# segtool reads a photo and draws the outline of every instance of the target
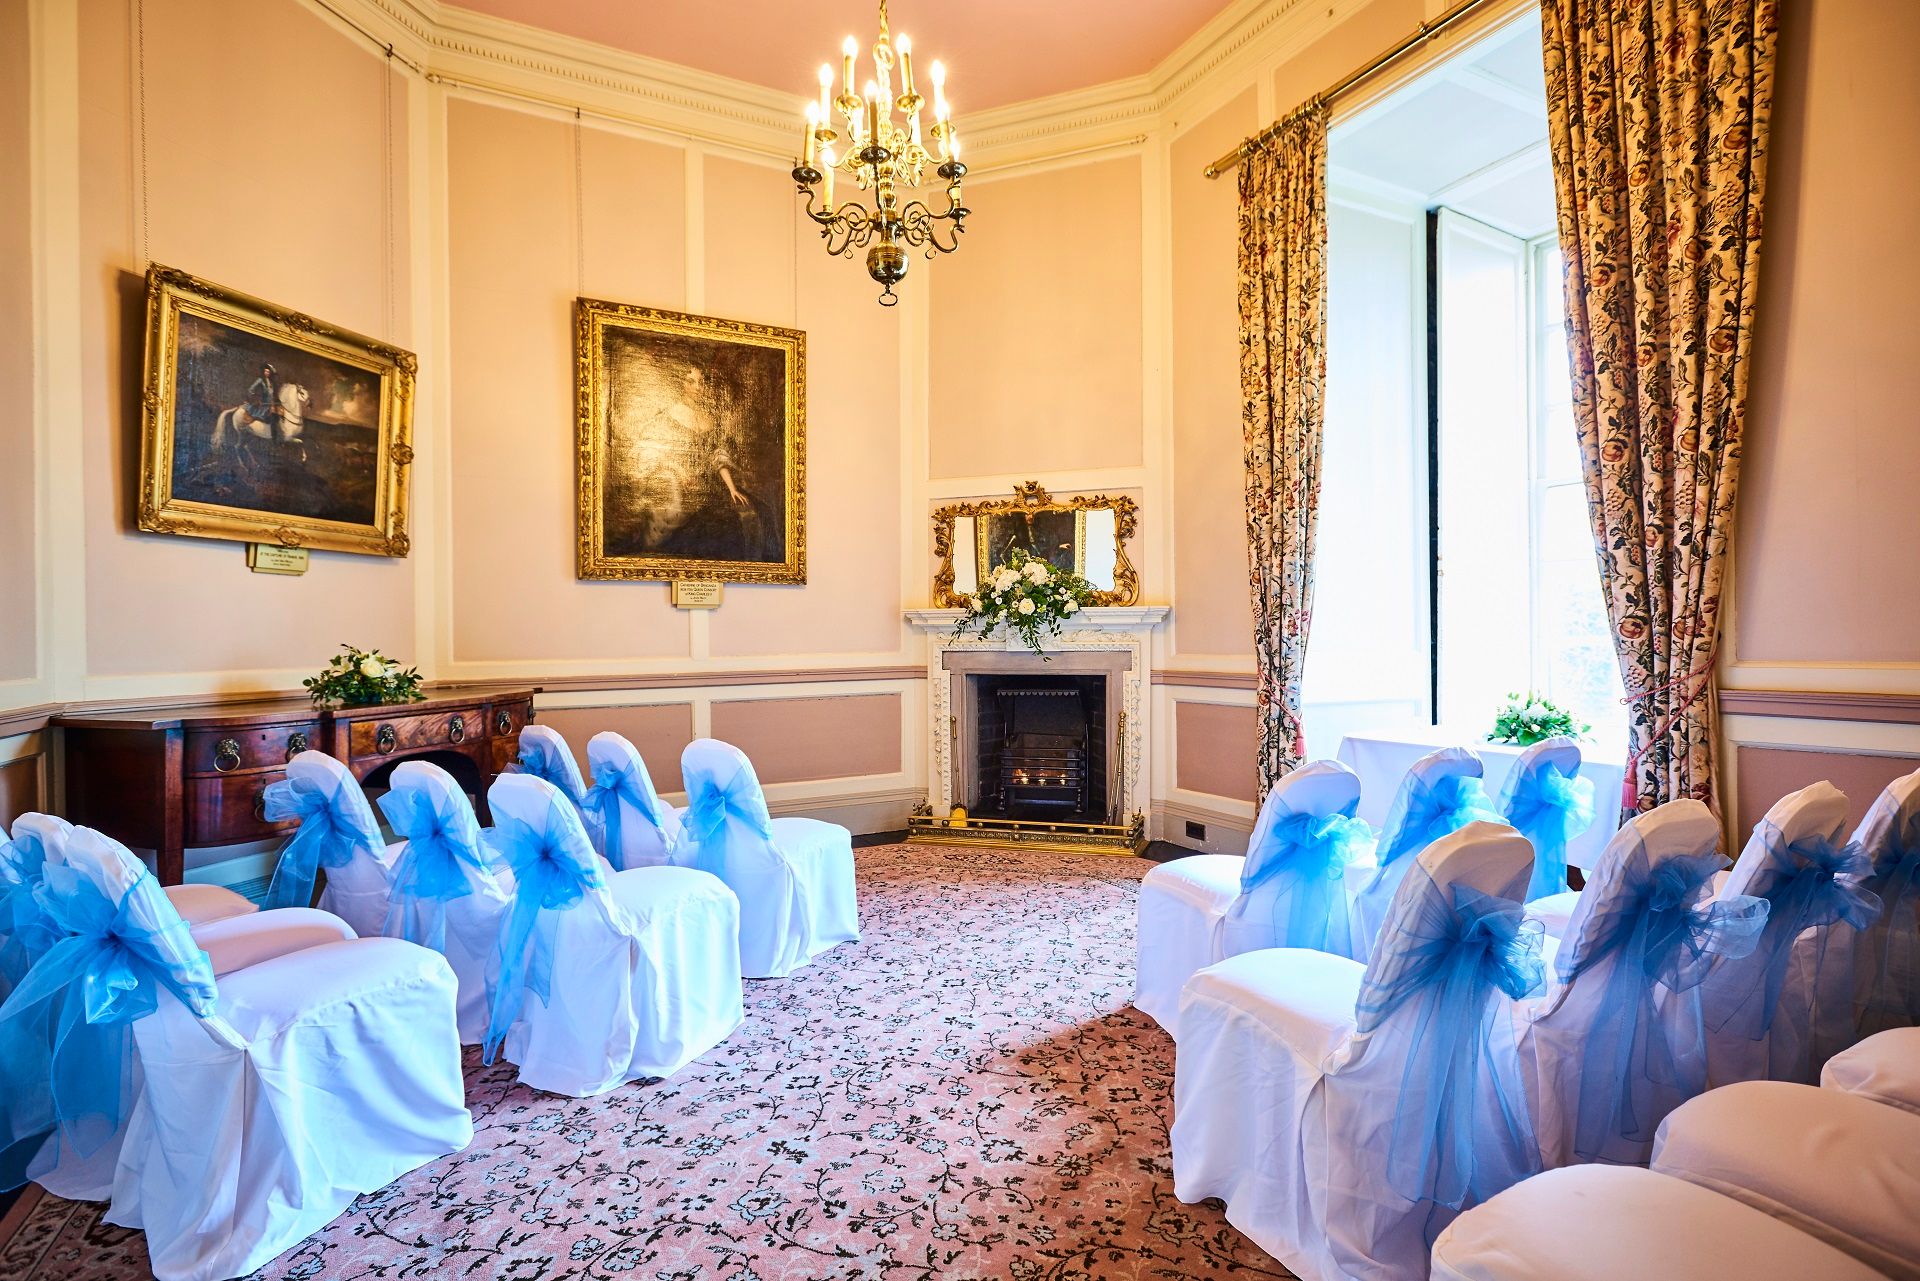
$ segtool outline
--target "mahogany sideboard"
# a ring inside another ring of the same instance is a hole
[[[533,688],[508,689],[437,687],[424,702],[352,708],[317,708],[301,699],[274,699],[251,703],[59,715],[50,722],[61,730],[66,817],[135,847],[154,849],[161,884],[181,883],[186,849],[269,839],[294,825],[265,821],[263,791],[284,776],[286,761],[304,750],[320,750],[342,761],[363,785],[378,784],[403,760],[429,760],[447,769],[476,800],[484,823],[486,786],[516,758],[519,732],[532,718]]]

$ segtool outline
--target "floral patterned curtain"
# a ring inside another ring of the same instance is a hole
[[[1745,416],[1777,23],[1776,0],[1542,0],[1543,40],[1577,426],[1606,600],[1630,706],[1631,750],[1624,807],[1644,809],[1677,797],[1714,801],[1714,666]]]
[[[1326,356],[1326,105],[1317,98],[1293,114],[1245,156],[1239,170],[1239,325],[1250,570],[1258,673],[1259,783],[1261,796],[1305,755],[1299,693],[1312,609],[1312,566],[1319,491]]]

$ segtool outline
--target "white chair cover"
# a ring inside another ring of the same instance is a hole
[[[336,916],[310,907],[263,910],[247,916],[225,918],[190,928],[193,940],[207,955],[216,979],[263,962],[309,948],[357,938],[349,925]]]
[[[1558,735],[1533,744],[1520,754],[1505,778],[1497,808],[1506,821],[1534,844],[1536,867],[1525,898],[1529,902],[1567,892],[1567,847],[1590,827],[1595,819],[1594,786],[1591,780],[1580,776],[1581,752],[1575,739]]]
[[[1245,857],[1220,854],[1192,854],[1155,865],[1142,879],[1137,905],[1136,936],[1136,984],[1131,1004],[1171,1034],[1176,1033],[1181,990],[1196,971],[1224,959],[1220,930],[1224,916],[1238,896]]]
[[[1747,1281],[1868,1281],[1881,1275],[1856,1260],[1756,1210],[1692,1184],[1644,1169],[1586,1165],[1548,1171],[1526,1180],[1457,1218],[1437,1239],[1431,1257],[1432,1281],[1652,1281],[1669,1278],[1738,1278]]]
[[[1374,941],[1391,908],[1400,879],[1414,863],[1415,857],[1438,839],[1474,821],[1504,822],[1482,786],[1483,762],[1469,748],[1453,747],[1434,751],[1416,761],[1402,781],[1375,845],[1373,865],[1352,900],[1354,958],[1364,961],[1370,957]],[[1355,863],[1356,873],[1367,867],[1366,863]]]
[[[1828,782],[1818,782],[1780,799],[1756,826],[1719,895],[1766,898],[1770,911],[1757,948],[1746,958],[1715,966],[1702,985],[1710,1086],[1767,1078],[1812,1084],[1818,1079],[1813,1044],[1820,1037],[1837,1046],[1849,1043],[1854,1014],[1851,999],[1852,952],[1827,948],[1836,925],[1850,931],[1871,921],[1878,911],[1878,899],[1859,887],[1868,862],[1855,848],[1838,844],[1847,817],[1848,799]],[[1834,986],[1824,973],[1829,965],[1844,972],[1844,998],[1820,1000]]]
[[[286,767],[287,779],[268,785],[263,794],[264,815],[272,822],[298,818],[301,826],[282,845],[266,900],[269,908],[309,906],[315,876],[324,872],[325,884],[317,906],[344,919],[360,937],[378,937],[387,912],[392,862],[399,847],[388,848],[362,786],[342,762],[320,751],[305,751],[294,756]]]
[[[1219,1196],[1232,1223],[1306,1281],[1418,1275],[1434,1232],[1459,1208],[1525,1175],[1537,1161],[1511,1036],[1510,1000],[1539,982],[1538,930],[1523,923],[1519,900],[1531,871],[1532,847],[1505,825],[1475,823],[1432,844],[1412,861],[1419,873],[1405,875],[1374,959],[1367,964],[1303,949],[1243,953],[1197,973],[1183,995],[1178,1036],[1172,1145],[1176,1195],[1184,1202]]]
[[[1699,984],[1717,957],[1746,955],[1765,921],[1766,903],[1747,897],[1711,901],[1713,875],[1724,863],[1719,822],[1704,803],[1686,798],[1638,815],[1616,833],[1596,863],[1556,954],[1558,982],[1547,996],[1521,1008],[1520,1051],[1533,1091],[1533,1113],[1544,1164],[1551,1167],[1586,1161],[1645,1164],[1659,1123],[1674,1108],[1706,1087],[1706,1067]]]
[[[12,839],[0,839],[0,1003],[4,1001],[35,960],[57,941],[61,932],[34,893],[43,882],[47,863],[64,863],[64,851],[71,826],[57,817],[29,812],[14,820]]]
[[[1885,1029],[1920,1025],[1920,770],[1889,783],[1871,807],[1851,838],[1872,865],[1864,887],[1881,899],[1882,915],[1856,937],[1851,931],[1836,931],[1835,944],[1853,951],[1857,1036],[1870,1036]],[[1838,994],[1825,994],[1830,1002]]]
[[[1920,1116],[1920,1027],[1892,1029],[1873,1035],[1828,1060],[1821,1074],[1821,1087],[1852,1093]]]
[[[403,839],[392,865],[392,886],[382,934],[422,945],[445,956],[455,975],[459,990],[457,1020],[462,1044],[478,1044],[484,1038],[489,1015],[489,994],[498,971],[498,941],[502,919],[514,898],[511,871],[491,869],[470,799],[450,774],[429,762],[407,761],[396,767],[380,804],[394,833]]]
[[[1753,1081],[1713,1090],[1676,1109],[1661,1125],[1650,1168],[1718,1192],[1792,1226],[1901,1281],[1920,1281],[1920,1117],[1849,1094],[1785,1082]]]
[[[222,886],[200,883],[164,887],[164,893],[189,926],[197,926],[249,915],[259,912],[259,906],[231,889]]]
[[[734,890],[740,901],[740,955],[747,977],[783,977],[834,945],[859,938],[851,837],[844,827],[804,818],[771,819],[753,766],[739,749],[716,739],[694,740],[682,754],[682,774],[690,798],[674,863],[712,873]]]
[[[210,884],[182,884],[162,888],[166,896],[190,926],[258,912],[258,905],[228,888]],[[37,880],[40,866],[46,861],[60,862],[68,835],[75,829],[67,820],[48,814],[26,813],[15,820],[14,829],[23,871],[30,868],[32,874],[15,879]],[[4,861],[0,859],[0,883],[7,878]],[[0,934],[6,930],[5,916],[0,914]]]
[[[594,783],[587,793],[584,807],[592,819],[589,830],[597,849],[616,870],[667,865],[681,834],[680,816],[660,799],[640,754],[628,739],[612,731],[595,734],[588,744],[588,760]]]
[[[723,1040],[743,1019],[738,902],[729,888],[705,873],[673,866],[609,873],[590,845],[577,811],[557,788],[528,774],[505,774],[490,787],[489,800],[496,822],[486,837],[516,874],[515,902],[501,922],[501,963],[488,1033],[488,1062],[496,1046],[520,1069],[520,1080],[537,1089],[578,1097],[600,1094],[632,1079],[666,1076]]]
[[[518,754],[513,770],[540,778],[558,788],[576,808],[591,829],[592,821],[584,810],[587,788],[571,747],[559,732],[546,725],[530,724],[522,729],[518,739]]]

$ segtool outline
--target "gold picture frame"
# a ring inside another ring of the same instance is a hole
[[[402,558],[408,554],[408,489],[416,357],[407,351],[157,263],[148,269],[140,472],[136,522],[141,531]]]
[[[592,580],[679,580],[785,584],[806,583],[805,335],[802,331],[580,297],[576,303],[577,577]]]
[[[1139,577],[1126,548],[1137,531],[1138,505],[1126,495],[1089,494],[1055,499],[1038,482],[1029,481],[1017,486],[1011,498],[983,500],[942,506],[933,513],[933,554],[936,560],[933,594],[936,607],[953,608],[966,606],[969,597],[956,588],[956,561],[963,557],[982,579],[996,562],[989,533],[980,526],[996,517],[1030,517],[1040,514],[1056,514],[1069,518],[1073,530],[1072,565],[1074,572],[1084,574],[1089,563],[1088,514],[1096,512],[1110,513],[1113,527],[1112,588],[1095,590],[1093,604],[1100,606],[1129,606],[1139,602]],[[972,531],[971,538],[956,537],[956,522],[965,520]]]

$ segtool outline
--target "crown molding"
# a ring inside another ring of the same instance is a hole
[[[792,159],[807,98],[431,0],[301,0],[308,8],[379,46],[391,44],[395,57],[429,82],[462,92],[514,100],[529,108],[563,114],[577,110],[642,133],[695,142],[782,163]],[[1363,7],[1367,0],[1234,0],[1146,74],[963,115],[968,159],[978,181],[994,171],[1136,145],[1216,108]]]

